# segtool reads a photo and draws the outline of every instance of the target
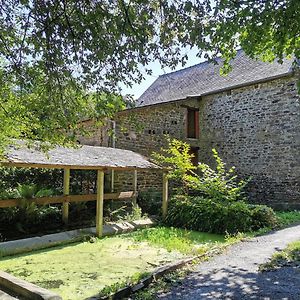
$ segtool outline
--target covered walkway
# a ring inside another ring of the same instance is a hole
[[[163,169],[140,154],[127,150],[113,148],[89,146],[83,145],[76,148],[56,147],[46,152],[41,149],[40,143],[35,142],[28,148],[24,141],[19,141],[8,148],[5,157],[1,163],[2,166],[14,167],[37,168],[53,168],[64,169],[64,182],[63,195],[59,196],[45,197],[37,198],[28,200],[40,205],[55,203],[62,203],[63,219],[64,223],[68,224],[69,206],[69,202],[97,201],[96,212],[96,235],[99,237],[103,235],[103,202],[107,199],[115,200],[132,198],[134,205],[136,205],[137,191],[137,170],[156,170],[163,173],[163,193],[162,206],[163,216],[165,216],[167,211],[168,191],[168,182],[166,173]],[[70,191],[70,169],[93,170],[97,170],[97,194],[79,195],[69,195]],[[115,171],[129,171],[134,172],[133,187],[133,191],[126,191],[118,193],[114,193],[104,194],[104,172],[108,170]],[[9,199],[0,201],[0,207],[12,207],[17,206],[21,203],[22,199]]]

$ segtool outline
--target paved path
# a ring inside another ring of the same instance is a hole
[[[258,273],[258,268],[260,264],[267,262],[274,252],[278,250],[282,250],[289,243],[300,239],[300,225],[299,225],[245,241],[233,246],[225,253],[197,266],[196,270],[187,276],[184,280],[181,285],[173,288],[170,292],[157,295],[159,299],[169,300],[174,299],[192,300],[201,299],[291,299],[300,300],[300,268],[284,267],[277,271]]]

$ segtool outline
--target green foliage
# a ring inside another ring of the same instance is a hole
[[[123,220],[130,221],[140,220],[141,219],[145,217],[143,216],[141,208],[137,205],[135,206],[133,206],[132,209],[131,213],[127,213],[123,218]]]
[[[212,150],[216,165],[216,170],[214,170],[209,166],[203,163],[199,163],[198,167],[200,171],[201,176],[192,175],[188,174],[186,175],[188,179],[189,187],[199,192],[205,196],[211,199],[218,201],[236,201],[242,199],[243,190],[247,182],[243,180],[239,181],[237,179],[237,175],[235,175],[235,167],[231,167],[227,172],[225,168],[225,164],[219,156],[217,151],[214,149]]]
[[[43,189],[48,189],[52,190],[56,194],[62,194],[63,186],[63,170],[59,169],[48,169],[26,168],[2,167],[0,170],[0,194],[3,193],[4,195],[11,190],[15,190],[19,185],[36,185],[39,190]],[[93,170],[71,170],[70,189],[71,194],[77,194],[96,193],[96,179],[97,173]],[[47,192],[43,192],[46,194],[43,196],[47,196]]]
[[[129,277],[121,282],[117,282],[111,285],[106,286],[100,291],[98,296],[101,298],[104,297],[108,297],[116,293],[120,290],[128,286],[130,286],[136,284],[141,280],[146,277],[149,276],[150,272],[138,272]]]
[[[48,188],[55,189],[57,194],[62,191],[63,175],[62,170],[56,169],[46,169],[28,168],[0,167],[0,191],[5,191],[17,188],[19,184],[26,185],[32,185],[32,184],[36,185],[39,189],[44,188]]]
[[[117,203],[113,201],[111,202],[106,204],[104,213],[105,215],[105,221],[108,222],[129,221],[133,221],[142,219],[146,217],[147,216],[142,213],[142,210],[138,205],[136,206],[133,205],[131,208],[127,205],[123,203]]]
[[[192,160],[193,156],[190,152],[190,145],[182,141],[175,139],[171,139],[173,140],[168,140],[168,148],[162,148],[160,152],[153,152],[152,156],[156,163],[168,169],[168,178],[174,181],[174,185],[173,189],[179,194],[188,194],[189,188],[194,186],[192,182],[197,180],[197,175],[195,172],[197,167],[193,165]]]
[[[265,205],[249,205],[249,206],[251,210],[251,214],[252,222],[251,229],[255,231],[260,229],[263,228],[269,227],[273,228],[278,225],[280,221],[277,216],[277,215],[273,210],[273,209]]]
[[[33,228],[42,224],[51,222],[54,223],[59,220],[60,216],[60,211],[57,207],[49,206],[51,205],[39,207],[34,203],[29,200],[35,198],[54,195],[54,191],[50,189],[38,189],[37,185],[21,185],[19,184],[17,188],[8,191],[2,192],[1,199],[8,199],[17,198],[21,199],[21,203],[18,207],[8,208],[2,208],[0,211],[0,224],[5,224],[14,226],[18,231],[25,232],[32,228]]]
[[[268,1],[261,0],[257,1],[225,1],[217,0],[215,3],[215,8],[208,21],[206,29],[210,38],[208,47],[213,49],[212,57],[216,58],[219,53],[225,58],[225,72],[230,70],[230,61],[236,54],[236,48],[241,47],[250,57],[261,58],[267,61],[272,61],[277,58],[281,61],[284,56],[290,56],[294,54],[296,58],[300,59],[300,38],[299,34],[300,28],[300,2],[297,0],[286,0],[278,1],[274,0]]]
[[[154,215],[159,215],[161,212],[162,199],[162,195],[161,192],[160,192],[155,189],[151,188],[146,191],[141,191],[138,193],[138,197],[137,201],[142,210],[143,214]]]
[[[185,254],[196,254],[203,251],[203,248],[207,249],[211,247],[218,242],[224,242],[224,237],[219,235],[200,232],[186,230],[177,228],[170,227],[155,227],[153,228],[145,229],[135,232],[129,235],[136,241],[141,242],[145,241],[152,245],[164,248],[170,251],[178,251]]]
[[[227,172],[225,164],[219,156],[217,151],[213,148],[212,151],[216,166],[216,171],[206,164],[200,162],[197,167],[192,164],[192,154],[190,154],[190,145],[184,142],[174,139],[170,141],[167,149],[162,149],[160,153],[154,153],[153,155],[157,163],[169,168],[169,178],[174,180],[177,187],[179,185],[176,190],[177,194],[188,194],[189,190],[197,194],[218,201],[235,201],[243,199],[243,190],[247,182],[243,180],[239,181],[235,172],[235,167],[231,167]]]
[[[293,211],[277,211],[276,214],[279,220],[280,225],[283,226],[287,226],[296,223],[300,223],[300,211],[295,210]]]
[[[93,118],[101,120],[111,116],[117,111],[124,108],[124,102],[120,94],[119,83],[130,86],[135,82],[141,82],[145,74],[151,74],[152,70],[147,65],[157,59],[163,66],[174,67],[180,63],[184,65],[188,58],[186,51],[194,46],[199,50],[199,56],[205,53],[204,58],[216,59],[220,53],[225,59],[224,72],[230,71],[230,60],[235,56],[237,47],[242,47],[249,56],[262,58],[271,61],[277,58],[281,59],[286,55],[300,58],[300,5],[298,0],[242,1],[193,1],[189,0],[157,1],[79,1],[51,2],[46,5],[40,1],[4,1],[0,7],[0,29],[1,33],[0,54],[0,146],[2,151],[12,138],[37,139],[57,144],[71,145],[76,139],[76,134],[85,132],[78,124],[82,118]]]
[[[232,233],[253,231],[265,227],[274,227],[277,223],[277,219],[273,210],[267,206],[255,205],[250,205],[245,202],[246,198],[243,194],[244,188],[248,181],[238,180],[234,166],[227,171],[226,166],[215,149],[212,150],[216,168],[212,169],[209,165],[200,162],[197,167],[193,166],[190,153],[190,146],[186,143],[177,140],[169,141],[169,148],[162,149],[162,153],[154,155],[157,162],[166,167],[169,167],[169,177],[175,180],[175,184],[181,184],[182,188],[176,190],[176,196],[172,198],[169,205],[168,212],[165,222],[170,226],[185,228],[204,232],[225,233]],[[188,197],[189,193],[195,197]]]
[[[273,210],[264,206],[250,205],[242,201],[228,202],[219,202],[209,198],[199,197],[175,196],[170,200],[167,217],[165,221],[167,225],[199,231],[206,232],[220,233],[223,234],[227,232],[231,234],[239,232],[246,232],[258,229],[262,227],[274,227],[277,223],[277,219]]]
[[[174,179],[181,180],[185,181],[186,177],[189,172],[195,171],[197,167],[192,164],[191,158],[194,157],[190,153],[190,145],[182,141],[175,139],[171,139],[173,140],[168,140],[168,148],[161,149],[161,153],[153,153],[153,158],[154,156],[155,161],[164,166],[169,168],[171,170],[168,175],[169,179]]]
[[[0,65],[0,97],[1,101],[0,110],[0,116],[1,120],[0,125],[0,156],[4,151],[6,146],[14,143],[14,139],[24,139],[30,146],[30,141],[35,140],[41,141],[42,149],[47,150],[51,148],[51,144],[60,144],[66,146],[76,146],[78,135],[88,135],[89,133],[81,123],[82,119],[93,118],[97,126],[107,118],[112,117],[116,112],[125,108],[124,102],[121,96],[104,92],[98,93],[88,93],[80,86],[67,81],[63,82],[63,74],[61,79],[62,83],[49,80],[47,76],[41,77],[29,77],[27,83],[24,77],[24,81],[18,82],[8,74],[3,74]],[[1,56],[1,46],[0,48],[0,58]]]

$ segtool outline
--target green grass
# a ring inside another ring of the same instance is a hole
[[[0,258],[0,269],[18,277],[60,294],[64,300],[71,299],[83,299],[96,295],[101,291],[105,294],[123,286],[127,282],[137,281],[141,277],[158,267],[193,254],[198,254],[200,250],[204,252],[217,244],[221,245],[225,241],[223,236],[218,235],[194,232],[171,228],[157,227],[158,228],[145,229],[134,233],[101,239],[91,238],[90,241],[77,243],[35,251],[25,254]]]
[[[276,269],[285,266],[293,266],[295,265],[300,266],[300,241],[295,241],[297,242],[290,243],[287,248],[281,251],[277,252],[274,253],[270,261],[264,264],[259,267],[260,271],[268,271]]]
[[[295,223],[300,223],[300,211],[296,211],[297,210],[293,211],[280,211],[276,212],[276,214],[279,220],[280,226],[286,226],[291,225]]]
[[[148,242],[149,244],[167,249],[169,251],[178,251],[184,254],[197,254],[201,253],[205,251],[209,248],[217,243],[224,243],[225,241],[224,236],[216,234],[205,233],[175,228],[169,227],[155,227],[134,232],[129,235],[137,242]]]

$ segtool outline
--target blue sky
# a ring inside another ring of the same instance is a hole
[[[158,61],[156,61],[152,63],[147,66],[153,70],[153,71],[152,75],[145,75],[145,79],[139,84],[134,84],[132,88],[121,86],[122,88],[122,93],[123,95],[130,94],[134,96],[134,99],[137,99],[158,77],[160,75],[174,71],[169,68],[161,68],[161,67]],[[184,67],[180,64],[177,66],[175,70],[179,70],[199,63],[203,61],[205,59],[196,57],[197,51],[196,47],[192,49],[187,51],[188,59],[188,61]]]

